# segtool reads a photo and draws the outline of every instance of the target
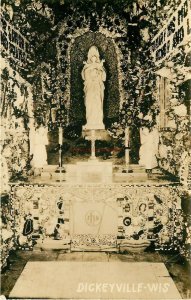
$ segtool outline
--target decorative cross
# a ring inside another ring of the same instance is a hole
[[[95,150],[95,141],[101,138],[102,137],[96,136],[95,131],[96,130],[91,130],[91,135],[86,137],[85,139],[88,140],[92,141],[91,142],[91,155],[90,159],[96,159]]]

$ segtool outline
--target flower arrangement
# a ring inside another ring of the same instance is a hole
[[[12,77],[8,67],[5,67],[2,71],[1,77],[2,79],[2,95],[3,97],[1,107],[1,116],[7,118],[9,113],[10,113],[16,117],[16,119],[21,118],[22,118],[24,123],[25,129],[27,129],[29,118],[27,102],[27,99],[29,95],[28,87],[25,84],[18,81],[15,76],[16,74],[17,73],[13,72]]]
[[[173,235],[170,239],[169,236],[172,232],[172,231],[167,225],[167,229],[166,233],[162,232],[162,234],[156,242],[156,250],[165,251],[165,252],[174,251],[181,254],[185,258],[190,262],[190,258],[191,258],[190,254],[191,236],[191,229],[190,206],[190,196],[184,189],[179,186],[172,189],[172,195],[175,200],[171,208],[169,206],[169,214],[170,220],[173,225]],[[173,214],[171,214],[172,212],[173,210]]]
[[[30,88],[27,82],[19,77],[18,73],[12,70],[8,64],[5,64],[6,67],[2,69],[2,75],[1,73],[2,83],[2,95],[1,112],[2,124],[1,133],[2,131],[1,139],[3,143],[3,149],[2,154],[6,161],[8,168],[8,172],[9,180],[15,180],[19,179],[26,180],[27,171],[28,153],[29,149],[28,138],[28,130],[29,116],[31,113],[30,108],[27,102],[31,96]]]
[[[140,72],[141,74],[139,75],[141,79],[138,83],[136,81],[136,89],[131,86],[128,86],[128,95],[127,100],[123,102],[120,110],[119,119],[118,123],[115,122],[108,130],[113,137],[118,138],[124,138],[124,129],[128,126],[134,126],[138,128],[142,127],[146,127],[152,129],[154,125],[156,125],[157,120],[157,116],[159,113],[159,107],[158,100],[156,99],[154,91],[152,91],[151,84],[154,85],[156,79],[152,73],[153,71],[148,72],[146,69],[145,74],[141,71]],[[142,81],[144,77],[146,78],[145,83],[145,88]]]
[[[184,99],[185,95],[181,88],[178,88],[172,81],[170,84],[172,90],[171,91],[172,96],[169,102],[169,108],[165,111],[168,118],[168,124],[171,124],[173,120],[173,128],[168,127],[164,130],[161,131],[160,136],[161,134],[159,149],[159,165],[165,170],[173,174],[179,178],[181,183],[183,183],[185,187],[187,186],[188,170],[186,163],[188,163],[190,155],[189,130],[189,123],[188,108],[186,107]],[[166,148],[168,155],[164,155],[162,149]]]

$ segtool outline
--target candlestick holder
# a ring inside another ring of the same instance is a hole
[[[122,173],[131,173],[133,172],[131,168],[130,167],[130,159],[129,155],[130,151],[130,128],[128,125],[125,129],[125,166],[122,171]]]
[[[151,179],[152,177],[152,169],[148,169],[144,170],[146,171],[148,179]]]
[[[63,142],[62,137],[62,135],[63,133],[61,128],[60,130],[61,126],[59,129],[59,165],[56,171],[56,173],[59,173],[60,175],[58,180],[56,181],[62,182],[60,181],[65,181],[65,176],[62,175],[65,173],[66,173],[66,171],[64,167],[62,165],[62,140]]]

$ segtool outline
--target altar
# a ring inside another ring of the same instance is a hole
[[[41,243],[43,239],[52,239],[52,244],[54,245],[53,233],[55,228],[59,223],[60,233],[60,238],[59,245],[63,245],[64,250],[66,242],[70,243],[69,251],[120,251],[124,250],[128,243],[136,246],[138,240],[139,246],[154,244],[157,249],[164,248],[174,237],[177,230],[176,238],[181,240],[181,222],[178,227],[174,225],[181,216],[181,200],[178,194],[178,185],[169,183],[157,183],[151,182],[135,184],[115,183],[94,183],[74,184],[65,182],[44,184],[44,183],[19,184],[12,184],[11,199],[14,210],[20,212],[16,224],[16,235],[21,235],[23,220],[27,214],[31,214],[33,221],[34,230],[32,236],[37,238],[37,242]],[[43,237],[40,232],[39,227],[44,232]],[[59,243],[55,239],[55,245]]]

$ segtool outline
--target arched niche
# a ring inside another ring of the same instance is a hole
[[[78,37],[77,37],[71,47],[70,56],[70,123],[77,123],[84,124],[86,123],[85,112],[84,97],[84,93],[83,89],[84,87],[81,72],[83,68],[83,62],[87,60],[87,56],[89,48],[94,45],[98,48],[101,59],[105,59],[104,68],[105,66],[107,78],[105,83],[104,104],[104,122],[106,127],[114,120],[118,118],[120,101],[119,86],[118,65],[117,54],[115,48],[114,42],[112,38],[107,37],[101,33],[97,32],[88,32]]]

